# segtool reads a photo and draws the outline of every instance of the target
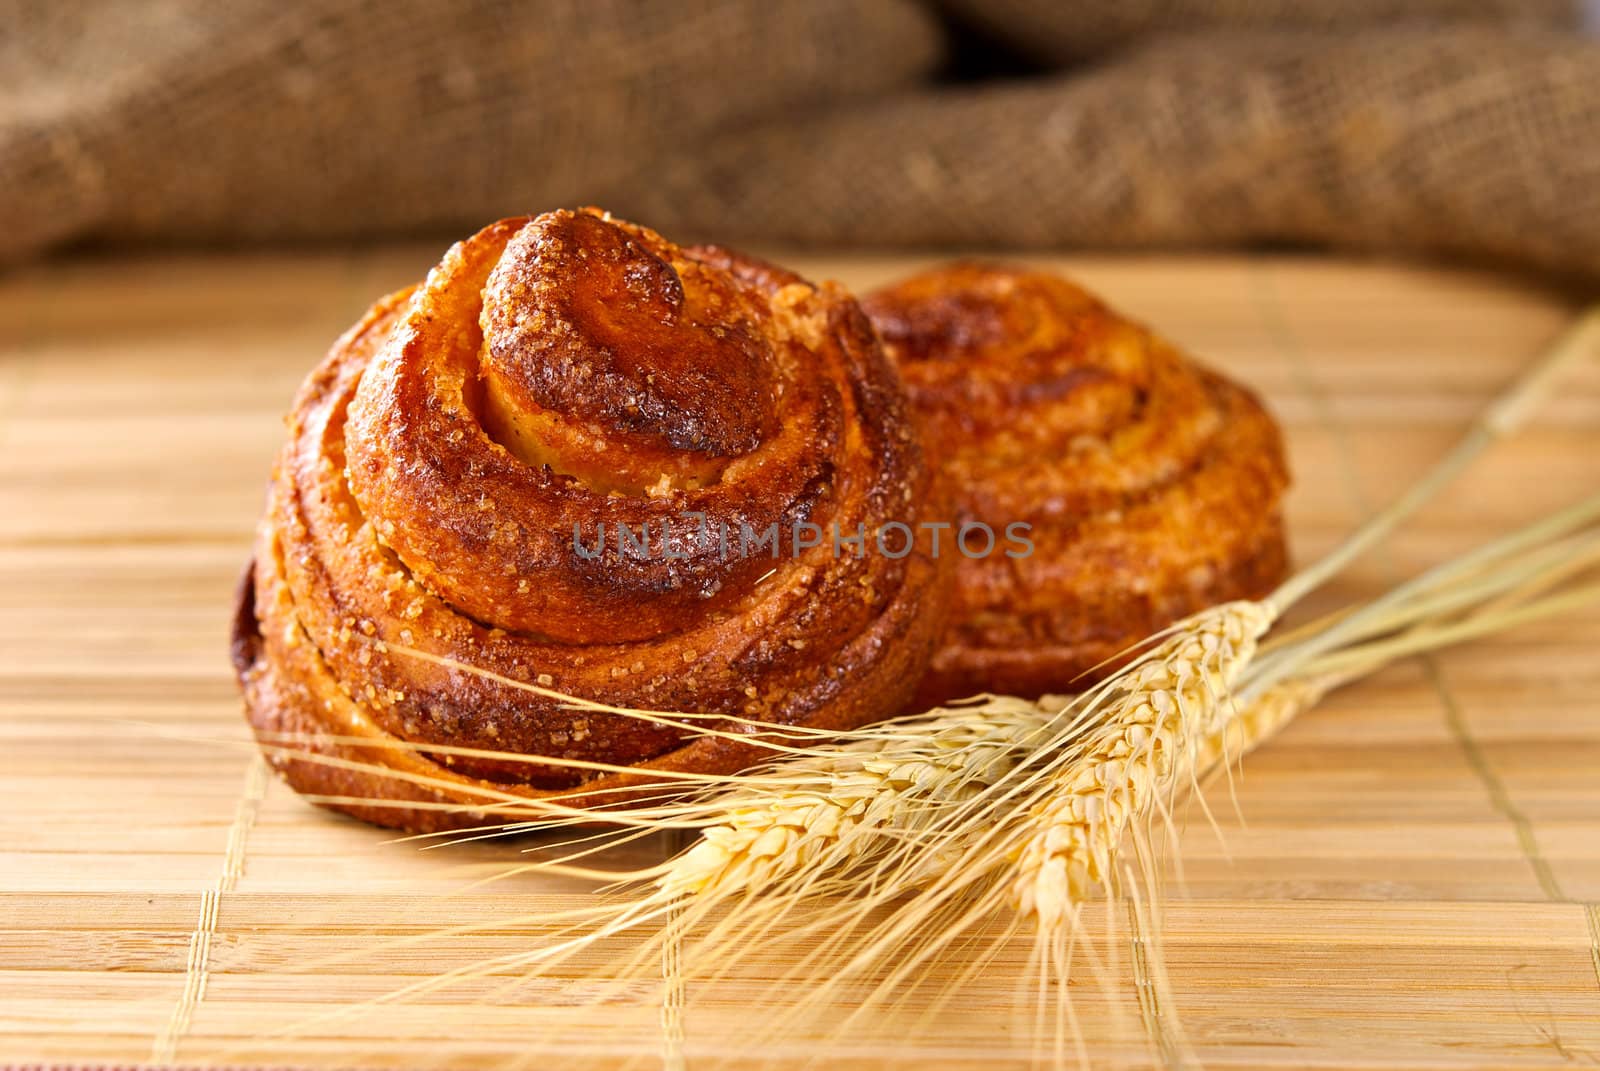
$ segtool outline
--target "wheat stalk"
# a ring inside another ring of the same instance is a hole
[[[1060,925],[1074,903],[1084,900],[1092,886],[1109,882],[1116,850],[1130,824],[1171,796],[1197,748],[1225,724],[1232,687],[1275,617],[1266,605],[1237,601],[1201,613],[1177,625],[1175,634],[1133,669],[1080,758],[1034,786],[1039,801],[1028,808],[1019,843],[1013,850],[1012,898],[1019,912],[1036,917],[1043,928]]]
[[[790,873],[832,870],[865,856],[887,830],[906,841],[936,822],[940,809],[964,803],[995,782],[1032,751],[1030,743],[1047,722],[1036,706],[1021,700],[998,697],[979,706],[943,710],[895,726],[893,736],[873,735],[769,768],[772,778],[750,777],[748,785],[716,800],[726,818],[701,830],[700,841],[674,860],[656,883],[672,896],[771,887]]]
[[[1238,711],[1222,726],[1206,738],[1196,750],[1195,765],[1200,778],[1219,766],[1228,767],[1274,736],[1300,714],[1311,709],[1331,690],[1344,681],[1342,677],[1309,675],[1284,679],[1257,694],[1249,702],[1241,702]]]

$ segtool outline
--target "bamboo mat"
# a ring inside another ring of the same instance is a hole
[[[299,377],[372,297],[420,275],[439,250],[411,247],[311,255],[68,261],[0,279],[0,1060],[472,1068],[510,1061],[544,1038],[566,1054],[531,1066],[603,1066],[656,1060],[655,993],[623,993],[595,1011],[569,985],[521,983],[511,971],[405,1004],[377,1004],[287,1039],[253,1040],[328,1009],[349,1008],[445,969],[526,947],[538,928],[525,915],[585,899],[581,886],[524,878],[474,885],[516,861],[515,844],[431,851],[301,804],[248,751],[225,653],[230,591],[245,555],[284,408]],[[1194,820],[1184,837],[1184,883],[1172,885],[1164,945],[1178,1013],[1209,1067],[1461,1068],[1600,1064],[1600,614],[1594,611],[1395,668],[1336,694],[1247,761],[1234,812],[1225,790],[1212,796],[1224,838]],[[1572,313],[1558,297],[1493,276],[1297,258],[1067,259],[1056,263],[1265,394],[1288,429],[1297,479],[1289,508],[1297,555],[1305,561],[1410,482]],[[1600,486],[1600,368],[1586,366],[1519,440],[1497,450],[1380,554],[1337,583],[1318,605],[1357,595]],[[987,1068],[1026,1065],[1036,1048],[1012,978],[1021,952],[988,968],[917,1032],[867,1030],[830,1051],[807,1039],[746,1058],[748,1066]],[[1119,977],[1111,987],[1075,986],[1082,1029],[1095,1064],[1148,1064],[1135,1009],[1138,984]],[[691,1056],[716,1056],[743,1033],[762,990],[759,970],[703,995],[690,1016]],[[916,266],[907,259],[794,260],[804,272],[865,286]],[[422,939],[431,928],[476,921],[490,927],[449,941]],[[1126,936],[1113,918],[1106,948]]]

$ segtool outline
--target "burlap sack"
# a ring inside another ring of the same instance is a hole
[[[718,137],[693,156],[674,156],[651,187],[632,192],[624,203],[644,219],[667,215],[724,233],[823,243],[1138,247],[1310,241],[1339,247],[1462,254],[1600,276],[1600,43],[1545,32],[1456,27],[1449,30],[1351,32],[1333,40],[1290,33],[1213,33],[1153,42],[1089,73],[933,94],[909,94],[777,127]],[[785,197],[769,197],[763,178],[784,175]]]
[[[600,203],[677,233],[745,241],[1047,247],[1307,242],[1347,248],[1434,252],[1600,277],[1600,42],[1579,35],[1574,5],[1556,0],[1156,0],[1086,6],[1042,0],[634,2],[429,5],[420,0],[51,5],[0,0],[0,22],[21,29],[0,39],[0,258],[17,258],[76,237],[145,240],[331,239],[394,233],[460,233],[497,216],[580,202]],[[983,68],[1016,77],[951,83],[977,40],[988,53]]]
[[[928,76],[940,57],[939,27],[913,0],[643,3],[636,0],[567,0],[516,5],[486,0],[169,0],[165,3],[0,1],[0,41],[0,251],[15,256],[74,235],[182,239],[333,238],[410,231],[463,232],[499,216],[603,197],[648,177],[659,161],[695,152],[708,133],[772,116],[839,108]]]

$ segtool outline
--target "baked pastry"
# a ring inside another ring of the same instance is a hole
[[[945,473],[959,515],[992,531],[1006,552],[959,558],[952,621],[917,699],[925,704],[983,691],[1030,696],[1080,687],[1128,647],[1179,618],[1221,601],[1265,595],[1285,575],[1288,563],[1279,502],[1288,481],[1282,435],[1250,391],[1187,359],[1172,346],[1062,278],[1047,273],[960,262],[930,271],[873,293],[862,302],[906,382],[930,458]]]
[[[695,736],[635,718],[586,710],[406,653],[413,649],[609,706],[736,715],[762,722],[841,729],[902,712],[943,628],[949,570],[923,548],[899,558],[859,552],[851,537],[892,520],[917,524],[935,502],[899,381],[856,302],[841,291],[719,247],[680,248],[651,231],[589,209],[499,221],[451,249],[420,286],[383,298],[339,341],[297,394],[237,616],[234,656],[249,721],[267,741],[290,735],[325,761],[268,749],[293,787],[368,821],[420,831],[478,822],[497,800],[552,797],[594,807],[622,802],[656,770],[728,772],[771,754],[748,742]],[[625,770],[574,769],[572,763],[604,764]]]

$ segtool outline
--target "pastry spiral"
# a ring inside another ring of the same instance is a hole
[[[304,734],[325,761],[270,751],[292,786],[370,821],[424,831],[481,820],[470,808],[505,792],[520,798],[562,795],[591,806],[621,801],[655,769],[728,772],[768,753],[743,741],[698,737],[626,716],[575,709],[500,681],[411,656],[406,647],[609,706],[736,715],[761,722],[841,729],[900,712],[925,668],[944,622],[949,570],[923,549],[899,558],[857,552],[849,537],[893,520],[918,524],[933,494],[900,384],[857,303],[843,292],[718,247],[680,248],[647,229],[589,210],[499,221],[451,249],[420,286],[382,299],[333,348],[296,396],[240,604],[233,650],[249,719],[261,735]],[[558,766],[483,755],[483,751],[559,758]],[[575,772],[571,762],[626,765],[627,772]]]
[[[958,513],[998,531],[1023,524],[1032,553],[959,559],[952,621],[917,698],[927,704],[981,691],[1026,695],[1068,690],[1129,646],[1178,619],[1222,600],[1263,596],[1284,576],[1288,564],[1279,502],[1289,480],[1280,432],[1251,392],[1190,361],[1164,341],[1065,280],[1047,273],[963,263],[935,269],[879,291],[862,301],[906,384],[929,457],[944,470]]]

